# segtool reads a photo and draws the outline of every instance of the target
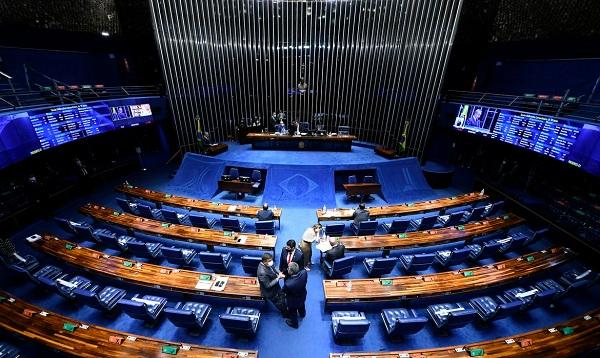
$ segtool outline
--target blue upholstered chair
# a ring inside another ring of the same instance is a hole
[[[388,309],[382,309],[381,314],[382,320],[386,329],[387,335],[393,337],[414,334],[422,329],[428,321],[428,318],[424,316],[418,315],[414,309],[409,310],[404,308],[392,308]]]
[[[174,247],[168,247],[162,246],[160,249],[163,257],[170,263],[182,266],[190,266],[191,263],[196,256],[197,255],[197,251],[193,249],[186,249]]]
[[[164,311],[167,317],[175,326],[190,329],[195,334],[198,330],[203,328],[207,320],[212,308],[209,304],[194,302],[178,302],[174,308],[167,307]]]
[[[485,217],[490,217],[496,215],[504,206],[505,202],[502,200],[501,200],[491,204],[487,209],[483,215]]]
[[[127,251],[127,243],[135,239],[133,237],[125,236],[116,236],[118,234],[108,231],[102,232],[97,234],[98,239],[102,242],[102,244],[110,248],[121,251]]]
[[[448,267],[460,264],[466,261],[470,254],[472,250],[468,247],[461,248],[454,248],[450,250],[445,250],[437,251],[435,255],[437,263],[444,267]]]
[[[189,217],[187,214],[180,214],[173,210],[165,209],[161,209],[161,214],[165,221],[169,222],[174,224],[185,225]]]
[[[410,220],[408,219],[395,219],[390,223],[383,223],[382,226],[386,232],[390,234],[403,233],[407,231],[410,226]]]
[[[438,217],[437,224],[438,226],[443,227],[447,227],[457,225],[461,222],[463,217],[464,217],[465,212],[463,211],[457,211],[459,212],[454,212],[446,215],[442,215]]]
[[[478,316],[478,312],[469,305],[466,306],[460,303],[445,303],[441,304],[436,304],[428,306],[427,311],[430,317],[438,329],[448,329],[464,327],[466,325],[474,321]]]
[[[528,245],[541,238],[545,237],[549,231],[548,228],[543,228],[534,230],[526,226],[522,226],[509,230],[508,235],[512,237],[526,237],[524,245]]]
[[[215,271],[219,272],[223,272],[227,271],[232,259],[231,253],[226,253],[204,252],[200,252],[199,255],[201,261],[203,265],[206,269]]]
[[[245,225],[246,226],[244,222],[240,222],[238,219],[234,218],[226,218],[224,217],[220,219],[220,220],[223,230],[228,231],[241,232],[245,229]]]
[[[18,348],[8,343],[4,342],[0,342],[0,357],[5,358],[16,358],[23,357],[23,356]]]
[[[79,289],[85,289],[90,288],[98,285],[95,285],[88,279],[82,276],[76,276],[68,280],[60,278],[54,281],[54,283],[57,293],[68,299],[75,299],[76,297],[73,291],[78,288]]]
[[[71,234],[74,234],[75,232],[72,226],[71,225],[69,220],[63,218],[55,217],[54,220],[57,225],[64,231]]]
[[[260,171],[255,169],[255,170],[252,171],[251,178],[253,190],[256,191],[258,190],[261,184],[262,180],[262,176]]]
[[[96,235],[95,231],[90,224],[86,223],[75,222],[71,221],[70,224],[77,236],[82,239],[93,242],[101,242]],[[105,229],[98,229],[101,230],[107,230]]]
[[[255,226],[256,234],[267,235],[274,235],[275,233],[275,222],[272,220],[268,220],[266,221],[256,221]]]
[[[501,249],[502,244],[494,240],[490,240],[492,241],[485,242],[481,244],[473,244],[465,246],[471,250],[469,257],[472,260],[479,260],[493,256],[499,253],[500,247]]]
[[[230,168],[229,173],[230,177],[235,180],[239,178],[239,173],[238,168]]]
[[[587,287],[593,285],[597,281],[599,277],[598,273],[595,272],[588,268],[583,266],[580,266],[573,269],[568,270],[561,275],[560,281],[565,285],[566,289],[571,289],[576,288]]]
[[[110,286],[107,286],[100,290],[96,289],[85,289],[75,288],[73,291],[76,300],[90,307],[109,312],[115,308],[119,300],[125,297],[127,291]]]
[[[55,280],[62,276],[62,277],[67,276],[61,272],[63,270],[58,267],[51,265],[47,265],[34,272],[22,271],[27,276],[34,282],[40,284],[40,279],[45,278],[49,278]]]
[[[118,304],[122,311],[134,319],[144,320],[148,323],[155,323],[165,307],[167,303],[167,298],[150,295],[145,295],[140,298],[137,293],[132,299],[119,299]]]
[[[213,227],[215,225],[216,221],[214,218],[210,218],[210,219],[205,216],[190,214],[189,217],[190,222],[192,226],[196,227],[209,229]]]
[[[244,272],[253,276],[257,276],[257,272],[258,266],[262,260],[261,257],[253,257],[245,255],[241,257],[242,267],[244,271]]]
[[[468,222],[480,220],[486,211],[486,206],[481,205],[483,206],[478,206],[474,208],[470,211],[465,213],[462,219],[462,222]]]
[[[366,235],[375,235],[375,233],[377,229],[378,224],[376,220],[371,220],[367,221],[363,221],[358,223],[359,224],[351,223],[351,228],[354,234],[359,236]]]
[[[399,258],[400,263],[405,271],[419,271],[428,269],[431,266],[435,259],[435,254],[431,253],[421,253],[423,254],[407,255],[401,255]]]
[[[496,240],[502,244],[498,251],[500,253],[505,253],[521,247],[525,245],[527,240],[527,237],[523,235],[516,234],[515,236],[509,237],[508,237],[504,239]]]
[[[539,290],[534,288],[526,289],[522,287],[512,288],[504,291],[503,296],[507,302],[520,301],[524,304],[520,308],[524,310],[530,307],[534,302],[537,294]]]
[[[160,250],[163,244],[159,243],[148,243],[132,240],[127,243],[127,248],[128,252],[136,256],[141,257],[152,259],[157,257],[160,253]]]
[[[332,326],[334,339],[341,340],[360,339],[366,334],[370,326],[370,321],[366,319],[364,312],[354,311],[332,311]]]
[[[137,204],[137,210],[140,216],[150,219],[156,220],[160,220],[162,218],[160,209],[154,209],[147,205],[141,204]]]
[[[485,322],[493,320],[507,317],[521,310],[523,305],[522,301],[503,302],[503,301],[498,302],[489,296],[484,296],[471,299],[469,303],[476,309],[481,320]]]
[[[397,257],[389,257],[387,258],[366,258],[363,260],[363,264],[367,272],[370,277],[379,277],[383,275],[388,274],[393,270],[395,266],[397,261]]]
[[[437,222],[439,212],[435,212],[433,213],[428,213],[424,215],[419,219],[417,219],[411,220],[411,226],[414,230],[418,231],[427,230],[431,229]]]
[[[40,263],[34,256],[30,255],[18,255],[18,259],[16,255],[15,255],[10,259],[1,255],[0,256],[0,261],[8,268],[18,273],[27,273],[31,274],[40,267]]]
[[[357,179],[356,175],[351,175],[349,176],[348,177],[348,184],[355,184],[357,183]]]
[[[365,175],[363,179],[363,183],[374,183],[374,177],[371,175]]]
[[[122,210],[123,212],[135,215],[137,215],[137,204],[133,204],[127,200],[122,198],[116,198],[116,201],[119,206]]]
[[[342,258],[335,260],[331,264],[327,261],[323,259],[322,266],[324,269],[327,276],[331,278],[332,277],[338,277],[345,274],[352,272],[352,266],[354,262],[354,256],[347,256]]]
[[[329,224],[325,225],[325,235],[328,236],[338,237],[343,236],[345,225],[344,223],[336,223],[334,224]]]
[[[260,318],[260,311],[254,308],[240,307],[229,307],[224,314],[219,316],[219,320],[225,331],[231,334],[244,335],[255,335],[257,331],[258,325]]]
[[[350,133],[350,126],[344,126],[340,125],[339,127],[338,125],[338,134],[341,135],[349,135]]]

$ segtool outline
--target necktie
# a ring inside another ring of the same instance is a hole
[[[287,263],[289,264],[292,260],[293,254],[291,251],[288,255]]]

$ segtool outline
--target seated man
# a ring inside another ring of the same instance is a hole
[[[330,236],[329,240],[329,244],[333,247],[327,251],[326,251],[325,255],[324,260],[331,264],[336,260],[344,257],[345,255],[345,247],[339,240],[339,238],[331,237]]]
[[[274,215],[273,211],[269,209],[268,203],[264,203],[261,211],[260,209],[257,213],[257,219],[260,221],[265,221],[272,220],[274,219]]]
[[[205,152],[211,144],[210,138],[208,132],[201,132],[203,133],[198,133],[198,143],[200,147],[201,152]]]
[[[358,208],[353,212],[352,219],[354,220],[354,224],[357,225],[361,222],[363,221],[367,221],[370,219],[370,215],[364,203],[360,203]]]

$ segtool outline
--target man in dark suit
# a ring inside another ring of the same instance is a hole
[[[298,328],[298,314],[301,318],[306,316],[305,302],[307,293],[306,289],[307,279],[307,272],[299,267],[295,262],[290,262],[288,269],[288,275],[284,282],[283,292],[286,294],[287,310],[288,310],[289,318],[285,320],[286,324],[294,328]]]
[[[360,203],[358,208],[353,212],[352,219],[354,220],[354,224],[357,225],[361,222],[363,221],[367,221],[370,219],[370,215],[364,203]]]
[[[261,211],[260,209],[257,213],[257,219],[260,221],[265,221],[272,220],[274,219],[274,215],[273,211],[269,209],[268,203],[264,203]]]
[[[280,258],[279,269],[282,273],[286,274],[290,263],[294,262],[298,264],[300,268],[303,268],[304,257],[302,251],[296,247],[296,242],[293,240],[288,240],[285,247],[282,250]]]
[[[272,254],[264,253],[257,269],[257,274],[261,292],[261,296],[271,301],[282,313],[285,317],[287,314],[287,309],[284,294],[278,281],[286,276],[277,270],[273,265],[274,263]]]
[[[329,241],[332,248],[325,252],[325,259],[329,264],[333,264],[333,261],[344,257],[345,255],[345,246],[341,243],[340,243],[338,238],[333,237],[329,237]]]

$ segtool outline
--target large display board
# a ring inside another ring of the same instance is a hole
[[[121,128],[137,126],[144,123],[149,123],[154,120],[150,103],[134,103],[136,101],[120,100],[116,101],[81,103],[50,107],[22,112],[0,115],[0,169],[42,151],[76,140]]]
[[[593,175],[600,176],[600,127],[596,125],[573,120],[511,110],[465,104],[460,106],[454,124],[454,128],[471,133],[482,135],[527,149],[579,167]]]

